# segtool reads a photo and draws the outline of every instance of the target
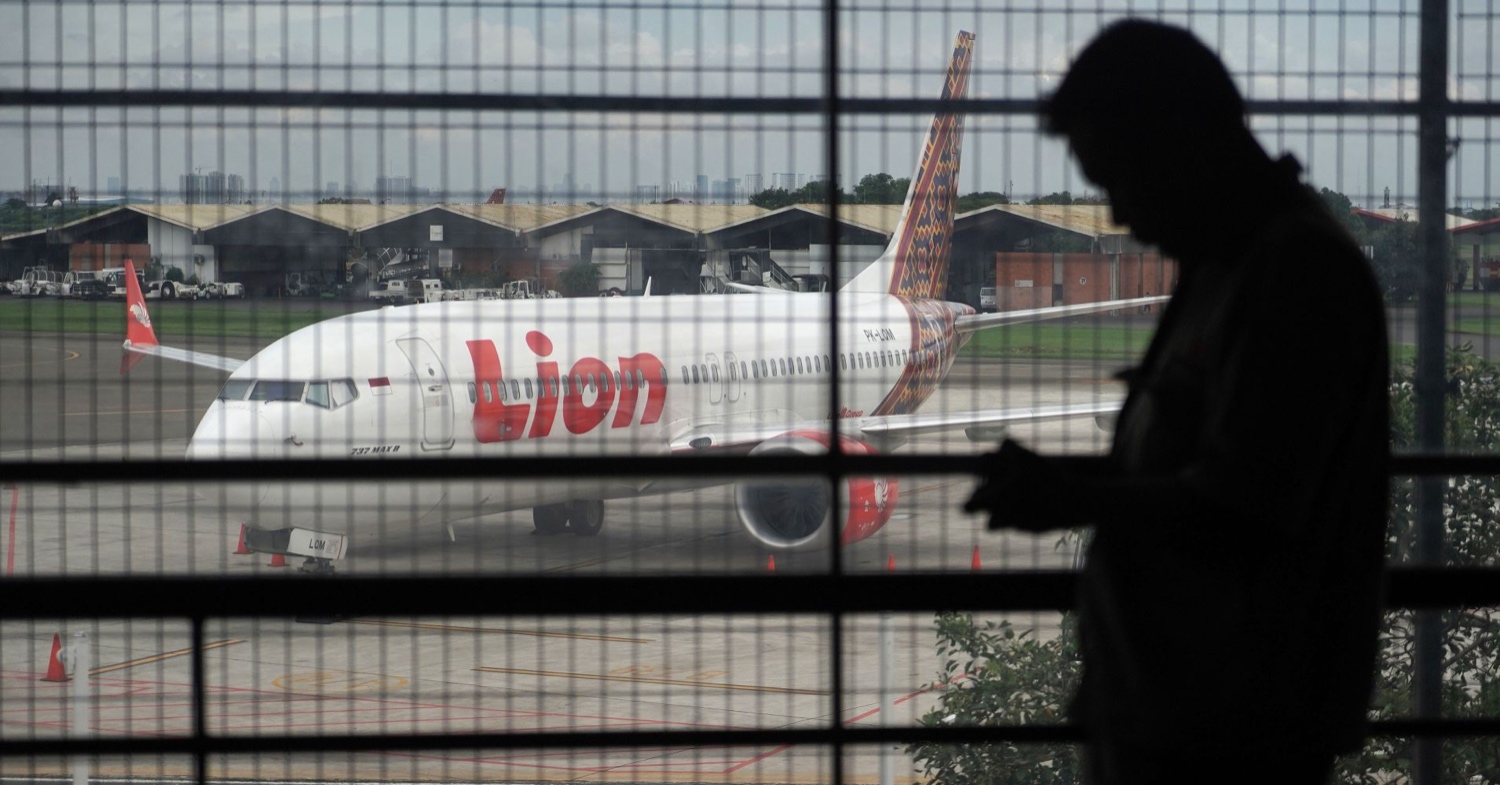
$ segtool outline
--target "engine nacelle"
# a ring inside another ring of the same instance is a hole
[[[822,478],[790,480],[770,478],[742,481],[735,485],[736,508],[741,521],[751,535],[767,546],[780,549],[809,548],[828,543],[833,531],[831,492],[828,482]],[[843,519],[837,528],[839,544],[848,544],[870,537],[886,524],[894,511],[898,496],[898,481],[893,478],[849,477],[838,484]],[[807,430],[790,432],[765,441],[751,450],[750,455],[771,456],[779,454],[822,455],[829,451],[831,436],[826,432]],[[877,449],[864,442],[841,434],[841,446],[845,454],[874,454]]]

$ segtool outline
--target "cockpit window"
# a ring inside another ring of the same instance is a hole
[[[329,395],[329,382],[312,382],[308,384],[306,396],[306,402],[324,408],[331,408],[331,403]]]
[[[250,395],[250,401],[301,401],[307,383],[302,381],[278,381],[262,380],[256,382],[255,386]]]
[[[221,390],[218,396],[218,400],[244,400],[255,383],[253,380],[242,380],[232,379],[227,381]]]

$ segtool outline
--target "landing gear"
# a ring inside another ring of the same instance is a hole
[[[569,520],[570,508],[568,503],[555,503],[557,504],[542,505],[533,508],[533,521],[536,534],[547,536],[561,534],[567,527]]]
[[[312,557],[307,557],[299,569],[301,573],[331,575],[335,573],[335,569],[331,559]]]
[[[588,537],[596,536],[601,530],[604,519],[604,505],[602,500],[572,500],[574,501],[537,506],[533,508],[533,521],[536,535],[556,535],[568,530],[579,536]]]
[[[584,537],[592,537],[597,536],[601,529],[604,521],[604,504],[602,500],[575,500],[570,503],[569,527],[576,535]]]

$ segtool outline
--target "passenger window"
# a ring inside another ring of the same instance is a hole
[[[754,361],[750,361],[749,367],[752,373],[753,378],[757,379],[760,378],[760,372],[758,364]]]
[[[694,365],[692,368],[692,383],[696,384],[700,381],[699,377],[699,373],[698,366]]]
[[[718,383],[720,380],[719,370],[717,364],[715,364],[708,367],[711,374],[713,382]]]
[[[689,381],[689,377],[688,370],[687,366],[682,366],[681,370],[684,384],[687,384]]]
[[[496,396],[499,401],[505,402],[507,398],[506,393],[506,386],[504,381],[498,381],[493,383],[496,389]]]
[[[596,388],[596,378],[594,373],[591,372],[586,375],[587,388],[589,392],[595,392]]]
[[[252,380],[235,380],[231,379],[225,383],[218,396],[218,400],[244,400],[256,382]]]
[[[745,379],[749,378],[749,374],[747,372],[747,367],[745,361],[740,361],[740,378]]]
[[[560,380],[556,377],[552,377],[547,380],[549,389],[552,397],[558,397],[560,390]]]
[[[309,384],[305,400],[309,403],[324,408],[331,408],[328,386],[328,382],[314,382]]]
[[[511,397],[518,400],[521,396],[521,391],[519,383],[517,380],[512,379],[510,382]]]
[[[533,397],[533,388],[532,381],[529,377],[524,380],[525,392],[525,396],[529,399]]]
[[[633,381],[633,373],[626,371],[621,378],[623,385],[622,389],[629,390],[634,388]]]
[[[769,378],[770,374],[768,371],[767,361],[763,359],[759,361],[760,372],[761,378]]]
[[[841,364],[841,369],[846,371],[848,370],[847,355],[841,352],[840,356]]]
[[[803,365],[801,356],[794,359],[796,373],[800,374],[804,373]]]
[[[636,381],[636,385],[638,389],[642,389],[646,386],[644,376],[640,370],[636,370],[634,374]],[[664,368],[660,371],[661,377],[661,382],[665,385],[666,379],[666,373]]]
[[[728,377],[730,381],[735,381],[738,379],[736,366],[733,362],[727,363]]]
[[[814,367],[816,372],[821,373],[822,369],[821,359],[816,355],[812,358]]]

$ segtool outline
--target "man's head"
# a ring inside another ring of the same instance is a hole
[[[1210,189],[1234,187],[1225,181],[1226,169],[1249,156],[1265,157],[1244,124],[1244,101],[1220,59],[1187,30],[1142,20],[1125,20],[1107,27],[1080,53],[1057,91],[1043,101],[1043,123],[1046,131],[1067,137],[1087,177],[1107,191],[1117,221],[1128,224],[1139,239],[1160,245],[1169,252],[1180,251],[1188,235],[1202,231],[1203,206],[1215,197]]]

